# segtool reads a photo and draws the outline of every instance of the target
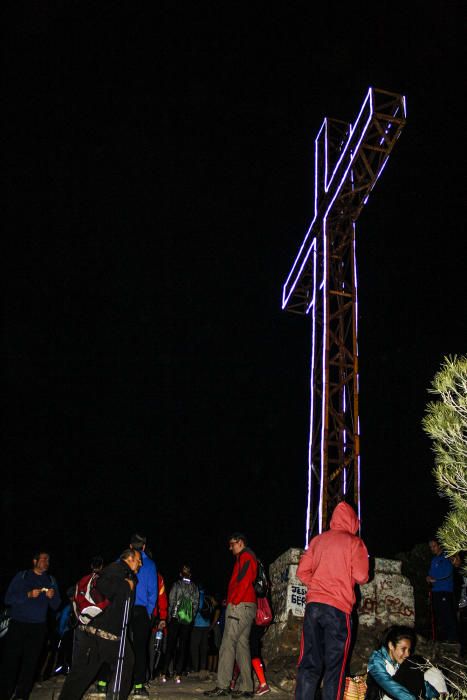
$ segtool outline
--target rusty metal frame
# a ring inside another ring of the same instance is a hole
[[[357,290],[355,244],[355,223],[384,167],[405,123],[406,117],[405,97],[370,87],[354,125],[337,120],[325,119],[315,142],[315,216],[300,249],[283,289],[283,308],[294,313],[312,314],[312,367],[309,457],[309,484],[307,510],[306,539],[326,528],[334,506],[344,497],[353,501],[360,512],[360,439],[358,390]]]

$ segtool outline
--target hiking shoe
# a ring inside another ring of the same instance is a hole
[[[133,693],[135,696],[144,697],[149,697],[149,694],[147,689],[143,686],[139,687],[135,687]]]
[[[267,683],[264,683],[259,686],[255,692],[255,696],[260,696],[265,694],[271,691],[271,690]]]
[[[229,689],[224,689],[219,687],[215,687],[214,689],[208,691],[204,691],[204,696],[211,697],[226,696],[230,696],[230,693],[231,694]]]

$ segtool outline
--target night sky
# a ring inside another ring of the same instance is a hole
[[[288,547],[303,545],[306,498],[311,320],[280,311],[281,288],[313,215],[313,142],[324,116],[354,121],[369,85],[407,95],[409,121],[357,225],[358,238],[362,453],[363,535],[372,554],[390,555],[424,541],[440,525],[446,505],[436,494],[429,440],[420,428],[429,385],[444,356],[466,351],[464,164],[463,129],[461,3],[439,0],[402,7],[381,1],[364,12],[359,4],[245,2],[55,3],[16,3],[6,16],[3,192],[5,196],[2,290],[3,432],[1,519],[7,550],[1,566],[1,587],[28,562],[35,547],[52,550],[52,570],[65,588],[86,571],[89,559],[98,552],[113,560],[136,530],[147,534],[154,558],[170,582],[184,560],[191,562],[197,580],[222,593],[230,571],[227,537],[236,528],[249,534],[252,547],[268,564]]]

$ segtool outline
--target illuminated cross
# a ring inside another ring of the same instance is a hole
[[[359,441],[357,321],[358,313],[355,244],[355,223],[384,167],[405,123],[406,113],[405,97],[370,87],[354,125],[337,120],[325,119],[315,140],[315,162],[314,217],[283,288],[282,308],[292,312],[312,315],[311,396],[307,506],[305,544],[316,533],[326,528],[334,506],[345,496],[355,503],[360,517],[360,456]]]

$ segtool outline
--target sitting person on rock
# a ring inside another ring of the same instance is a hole
[[[364,700],[415,700],[420,697],[429,700],[447,695],[447,688],[443,674],[422,656],[414,656],[416,638],[415,631],[409,627],[394,625],[387,629],[384,635],[381,647],[371,654],[368,665],[367,690]]]

